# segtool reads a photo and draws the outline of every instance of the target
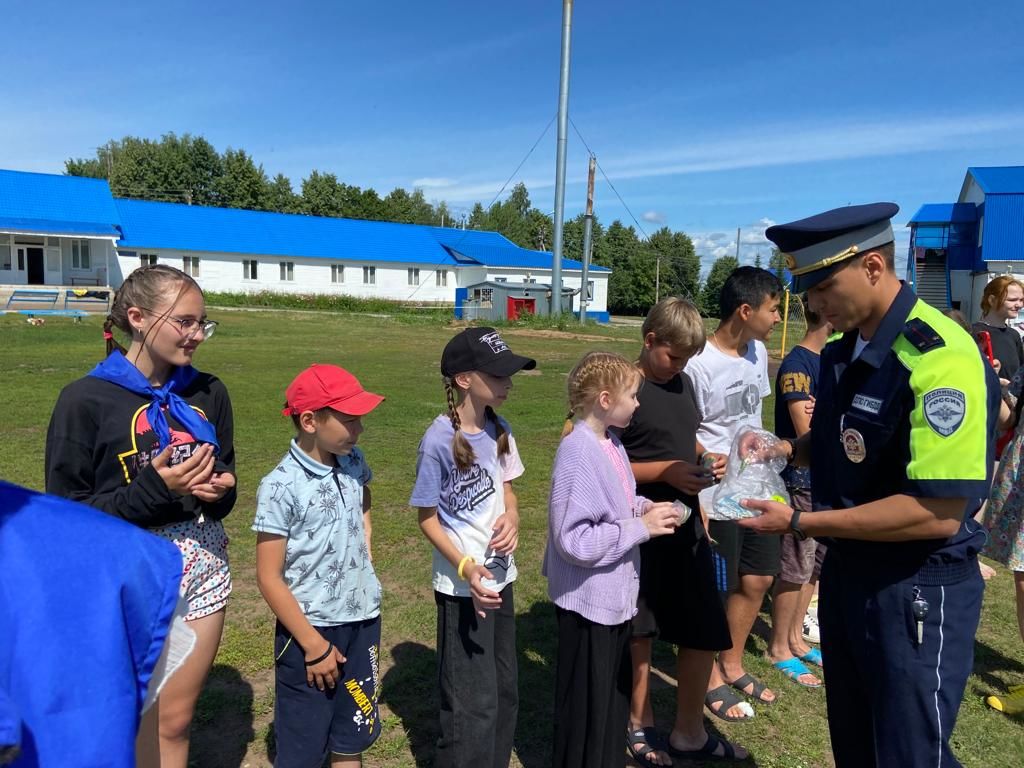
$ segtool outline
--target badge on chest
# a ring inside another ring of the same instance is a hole
[[[866,444],[863,436],[858,430],[851,428],[846,428],[841,435],[841,440],[845,454],[850,461],[858,464],[864,461],[867,455],[866,448]]]

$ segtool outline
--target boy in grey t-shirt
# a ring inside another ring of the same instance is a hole
[[[363,430],[361,419],[384,399],[364,390],[353,375],[336,366],[315,365],[300,373],[286,391],[287,402],[284,413],[291,416],[298,432],[287,454],[259,485],[254,529],[257,533],[257,581],[262,594],[277,617],[275,645],[275,726],[278,767],[320,765],[330,751],[333,765],[361,765],[361,753],[377,739],[381,730],[377,708],[379,663],[381,589],[370,559],[369,484],[372,474],[356,443]]]

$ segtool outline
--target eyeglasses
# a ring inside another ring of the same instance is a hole
[[[185,318],[181,318],[174,316],[167,316],[166,319],[176,325],[187,339],[193,339],[201,330],[206,340],[213,336],[219,322],[206,319]]]

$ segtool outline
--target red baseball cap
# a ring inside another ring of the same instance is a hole
[[[370,412],[384,400],[383,396],[365,391],[355,376],[339,366],[324,364],[314,364],[297,375],[286,390],[286,405],[282,412],[285,415],[297,415],[306,411],[316,411],[323,408],[330,408],[346,415],[361,416]]]

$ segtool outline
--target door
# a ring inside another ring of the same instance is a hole
[[[41,285],[45,284],[45,274],[44,249],[29,247],[27,250],[27,284],[32,285]]]
[[[535,314],[535,298],[517,298],[509,297],[507,301],[507,319],[511,321],[519,319],[521,315],[526,314],[530,315]]]

